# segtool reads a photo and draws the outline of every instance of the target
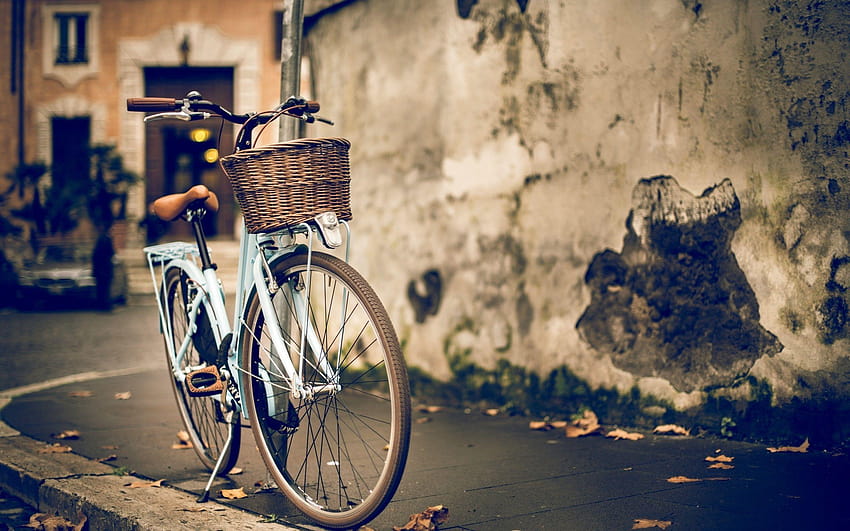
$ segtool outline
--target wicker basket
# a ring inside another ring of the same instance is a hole
[[[243,150],[220,159],[220,163],[230,181],[243,214],[247,228],[250,233],[270,232],[305,222],[324,212],[334,211],[340,220],[350,220],[350,170],[348,154],[351,142],[340,138],[314,138],[296,140]]]

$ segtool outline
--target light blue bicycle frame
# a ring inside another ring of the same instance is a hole
[[[243,228],[240,241],[236,296],[233,320],[228,321],[223,292],[214,269],[201,270],[196,261],[186,255],[198,255],[197,246],[181,242],[168,243],[144,248],[156,291],[163,285],[168,270],[176,267],[183,270],[198,290],[188,303],[188,332],[176,350],[168,321],[169,309],[162,306],[166,301],[159,297],[160,320],[175,378],[182,379],[187,375],[179,368],[190,346],[198,315],[203,306],[207,310],[217,346],[232,333],[228,349],[227,368],[238,389],[238,396],[230,396],[239,404],[242,416],[248,418],[247,405],[242,401],[241,374],[240,346],[244,340],[243,333],[252,333],[244,326],[245,306],[251,287],[256,291],[262,309],[273,351],[284,355],[274,356],[280,376],[285,379],[294,398],[308,398],[318,393],[339,391],[337,370],[331,366],[309,318],[309,303],[304,295],[309,293],[309,275],[304,289],[295,289],[292,285],[276,286],[269,265],[305,246],[294,242],[294,234],[307,234],[307,272],[311,269],[312,246],[314,229],[305,223],[291,231],[258,235],[249,233]],[[302,333],[299,345],[288,345],[282,334],[270,294],[279,289],[289,290]],[[327,384],[306,387],[302,379],[307,345],[313,353],[315,366],[324,374]],[[291,240],[268,256],[260,250],[259,239],[281,242]],[[299,353],[299,366],[295,368],[288,354],[296,346]],[[345,258],[347,262],[350,246],[350,227],[343,221],[347,233]],[[155,277],[156,264],[161,267],[161,279]]]
[[[232,424],[234,411],[230,403],[237,402],[242,417],[249,418],[247,403],[243,400],[241,355],[242,333],[252,333],[244,324],[247,298],[251,288],[257,293],[272,347],[269,353],[273,363],[288,386],[293,399],[309,399],[320,393],[335,393],[339,391],[338,367],[332,367],[309,317],[309,301],[305,295],[310,293],[310,273],[314,227],[304,223],[290,231],[258,235],[248,233],[244,226],[241,232],[234,317],[232,321],[236,326],[234,334],[227,316],[223,292],[214,268],[201,269],[191,256],[199,256],[197,246],[179,241],[144,248],[158,300],[161,330],[166,337],[166,344],[174,378],[184,380],[187,375],[180,367],[192,342],[192,336],[197,328],[197,318],[202,307],[206,309],[217,346],[221,348],[222,341],[231,334],[227,358],[228,382],[232,382],[217,399],[226,401],[225,421]],[[197,288],[194,295],[188,303],[188,332],[176,349],[168,319],[171,312],[161,292],[168,271],[173,268],[181,268]],[[307,234],[307,284],[302,290],[289,284],[277,286],[269,265],[303,247],[303,244],[295,244],[295,234]],[[295,314],[302,332],[299,346],[299,367],[293,365],[270,295],[278,289],[287,289],[295,306]],[[302,378],[307,344],[313,353],[315,367],[323,373],[326,383],[317,385],[305,385]],[[222,450],[199,501],[206,501],[212,484],[226,452]],[[274,396],[277,384],[272,383],[267,373],[250,376],[262,379],[267,387],[267,397]],[[268,256],[260,245],[260,238],[276,242],[276,250]],[[342,222],[346,229],[345,261],[348,261],[351,237],[349,224]],[[343,291],[342,326],[344,330],[347,291]],[[270,416],[277,413],[274,400],[269,399],[267,406]],[[232,443],[232,433],[228,432],[225,448],[229,448]],[[161,277],[157,283],[156,265],[160,265]]]

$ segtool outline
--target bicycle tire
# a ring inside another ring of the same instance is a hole
[[[395,332],[383,304],[360,274],[343,261],[324,253],[313,252],[309,276],[306,253],[291,254],[271,264],[271,271],[280,288],[272,298],[293,365],[297,368],[301,329],[289,284],[309,292],[310,321],[339,379],[340,390],[312,396],[297,398],[275,363],[257,293],[253,290],[248,298],[242,345],[243,388],[252,428],[261,456],[282,492],[303,514],[320,524],[336,529],[356,527],[376,517],[391,499],[400,483],[409,450],[411,411],[407,370]],[[303,382],[320,385],[328,382],[313,363],[312,348],[305,356]]]
[[[218,471],[218,475],[225,475],[234,467],[238,457],[241,433],[241,415],[236,411],[230,424],[226,421],[220,398],[216,396],[193,397],[189,395],[185,380],[174,376],[173,362],[166,347],[166,355],[172,387],[180,416],[194,450],[200,460],[207,469],[212,470],[220,456],[225,445],[228,435],[232,436],[231,444]],[[163,307],[176,352],[186,334],[189,324],[187,304],[194,290],[185,271],[179,267],[172,267],[167,270],[161,294]],[[207,323],[207,326],[199,326],[188,346],[180,367],[184,371],[189,367],[197,370],[207,365],[198,350],[198,345],[207,345],[216,343],[209,325],[212,321],[207,315],[200,315],[196,322]],[[207,309],[203,305],[199,312],[205,314]],[[168,342],[168,335],[164,335],[165,341]]]

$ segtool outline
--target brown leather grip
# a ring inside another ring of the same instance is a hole
[[[306,106],[305,108],[306,112],[313,113],[317,112],[320,110],[320,106],[319,102],[315,101],[307,101]]]
[[[182,103],[173,98],[149,97],[140,97],[136,98],[127,98],[127,111],[150,112],[158,112],[177,111],[182,107]]]

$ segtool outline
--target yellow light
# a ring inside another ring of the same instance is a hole
[[[198,128],[191,130],[190,135],[191,140],[195,142],[199,143],[207,141],[210,137],[211,133],[208,129],[201,128]]]
[[[204,160],[209,163],[215,163],[219,158],[219,153],[217,149],[213,148],[208,148],[210,149],[205,150],[203,156]]]

